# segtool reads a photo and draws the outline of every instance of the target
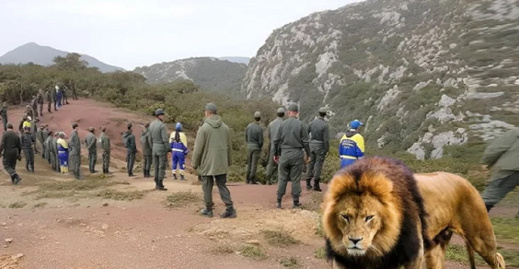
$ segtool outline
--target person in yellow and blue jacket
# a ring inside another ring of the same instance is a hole
[[[182,131],[182,127],[181,123],[176,123],[175,132],[172,132],[170,138],[170,146],[172,150],[172,173],[175,180],[177,179],[176,171],[178,165],[180,170],[180,179],[185,180],[184,176],[185,164],[185,157],[188,153],[187,143],[187,139],[185,133],[181,132]]]
[[[57,141],[58,151],[58,155],[60,163],[60,169],[61,173],[68,173],[68,144],[66,140],[64,139],[66,135],[62,132],[59,133],[59,138]]]
[[[357,120],[355,120],[349,123],[349,129],[343,136],[340,141],[339,148],[339,153],[341,161],[341,168],[347,167],[352,164],[357,160],[364,157],[365,145],[363,136],[359,132],[359,128],[364,124]]]

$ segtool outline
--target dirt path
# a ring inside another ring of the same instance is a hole
[[[52,172],[41,157],[36,158],[36,174],[24,172],[23,163],[17,165],[23,180],[19,186],[12,186],[3,170],[0,175],[0,268],[158,268],[283,268],[282,263],[297,268],[329,268],[322,256],[323,239],[317,234],[319,215],[309,210],[274,209],[276,186],[256,186],[230,182],[229,188],[238,213],[238,219],[203,218],[196,213],[202,206],[201,189],[195,176],[187,175],[187,182],[174,181],[170,174],[165,182],[168,192],[153,191],[154,185],[153,180],[140,177],[128,178],[124,170],[124,152],[119,134],[124,131],[128,120],[138,125],[153,119],[142,115],[138,115],[89,100],[80,100],[63,107],[60,111],[44,115],[43,120],[54,130],[64,130],[68,135],[71,130],[70,124],[76,120],[80,125],[80,137],[84,139],[88,126],[107,126],[114,146],[113,177],[108,180],[117,184],[85,191],[76,191],[64,189],[50,191],[44,188],[47,183],[58,182],[64,188],[74,180],[68,175],[62,175]],[[278,231],[283,235],[292,236],[296,241],[281,246],[270,243],[264,231]],[[167,204],[167,196],[175,193],[185,194],[195,200],[176,207]],[[109,194],[131,193],[142,195],[142,199],[126,200],[114,200],[116,196],[105,197],[104,190],[109,190]],[[216,204],[215,213],[220,214],[225,208],[215,187],[213,195]],[[310,192],[303,190],[302,202],[308,206],[313,206]],[[9,114],[14,123],[23,112],[19,109]],[[467,268],[467,265],[449,262],[446,268]],[[291,199],[288,194],[282,202],[289,208]],[[134,132],[139,137],[141,128],[137,127]],[[87,167],[82,167],[83,174],[87,176]],[[85,180],[96,180],[97,174]],[[506,215],[510,212],[499,212]]]

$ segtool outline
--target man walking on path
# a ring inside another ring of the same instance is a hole
[[[79,127],[77,123],[73,123],[72,126],[73,130],[70,138],[68,142],[68,156],[69,160],[68,164],[68,168],[72,173],[77,180],[81,179],[80,171],[81,161],[81,144],[80,139],[77,128]],[[64,138],[59,137],[62,139]]]
[[[269,124],[267,132],[269,140],[269,156],[268,163],[266,171],[266,175],[267,185],[271,185],[273,181],[277,183],[277,179],[273,180],[274,171],[277,171],[278,165],[273,159],[274,157],[275,150],[272,143],[276,133],[279,127],[284,120],[285,108],[282,107],[277,110],[277,118]]]
[[[100,135],[99,141],[103,150],[102,156],[103,168],[103,173],[106,174],[110,174],[109,170],[110,162],[111,144],[110,139],[106,134],[106,127],[102,125],[101,129],[102,133]]]
[[[13,131],[13,126],[10,122],[7,125],[7,130],[3,133],[0,146],[0,153],[3,157],[3,164],[4,168],[10,176],[13,184],[18,184],[22,179],[16,172],[16,165],[17,161],[21,160],[21,140],[19,136]]]
[[[166,172],[167,154],[170,150],[168,138],[168,131],[166,126],[163,122],[165,115],[163,109],[158,109],[154,112],[157,119],[152,122],[149,127],[150,143],[152,146],[152,154],[154,170],[154,177],[156,185],[156,190],[167,190],[163,184],[163,180]]]
[[[260,125],[261,115],[259,111],[255,111],[254,116],[255,122],[250,123],[247,127],[245,133],[248,152],[247,168],[246,179],[246,184],[258,184],[256,180],[256,175],[257,165],[262,146],[263,146],[263,130]]]
[[[486,149],[481,163],[487,164],[488,168],[493,170],[489,183],[482,195],[484,201],[488,212],[510,192],[519,186],[519,128],[516,128],[507,132],[500,137],[494,140]],[[515,216],[519,219],[519,211]]]
[[[326,155],[329,150],[329,129],[328,124],[325,119],[327,112],[327,108],[323,107],[319,109],[319,116],[314,120],[310,124],[308,130],[310,137],[310,162],[308,166],[308,170],[306,182],[307,190],[312,190],[311,180],[314,179],[313,191],[321,191],[319,183],[322,169]]]
[[[226,180],[228,168],[231,164],[231,154],[232,146],[228,127],[217,113],[217,109],[216,105],[212,103],[208,103],[205,108],[205,118],[204,123],[199,129],[197,133],[194,149],[192,163],[193,168],[197,170],[202,180],[202,187],[204,195],[205,208],[200,213],[208,217],[213,217],[213,208],[212,191],[215,180],[222,200],[226,206],[226,210],[221,216],[221,218],[232,218],[236,217],[236,210],[234,209],[229,190],[226,185]]]
[[[47,102],[47,109],[49,113],[53,113],[51,112],[52,102],[53,104],[52,100],[54,99],[53,95],[53,91],[47,89],[45,93],[45,95]]]
[[[89,170],[91,174],[96,173],[95,167],[97,160],[97,139],[95,135],[95,130],[93,127],[89,127],[88,130],[89,132],[85,138],[85,144],[88,151],[89,169]]]
[[[42,117],[43,115],[42,110],[43,112],[44,99],[44,95],[42,89],[39,89],[36,99],[37,99],[37,104],[39,112],[39,116]]]
[[[4,101],[1,108],[0,109],[0,116],[2,119],[4,130],[5,131],[7,131],[7,126],[8,120],[7,111],[8,109],[7,102]]]
[[[308,132],[302,123],[297,119],[298,113],[298,104],[292,104],[288,106],[288,112],[289,118],[284,121],[279,128],[273,140],[275,151],[275,160],[279,163],[278,180],[277,203],[277,208],[281,208],[281,204],[282,198],[286,192],[287,181],[291,181],[292,185],[293,208],[301,208],[299,198],[301,194],[301,179],[304,162],[308,162],[308,157],[310,153],[308,138]],[[304,155],[305,151],[306,157]]]
[[[22,135],[21,140],[21,146],[23,150],[25,159],[26,159],[26,167],[27,171],[32,172],[34,172],[34,154],[33,145],[35,145],[35,139],[34,135],[30,132],[30,128],[26,127],[25,126],[25,131]]]
[[[150,138],[149,129],[150,123],[146,123],[143,130],[141,134],[141,142],[143,157],[143,173],[145,178],[147,178],[151,177],[150,170],[151,170],[152,156],[152,145],[150,142]]]
[[[54,168],[53,170],[59,173],[60,173],[60,161],[58,151],[58,145],[57,140],[58,142],[60,132],[55,132],[51,141],[52,150],[54,154],[53,155],[53,162],[54,160],[53,167]],[[70,148],[69,149],[70,151]]]
[[[127,159],[126,157],[127,165],[127,170],[129,178],[134,176],[133,171],[136,153],[137,152],[136,143],[135,137],[132,132],[132,128],[133,124],[128,122],[127,126],[127,130],[123,135],[123,139],[125,146],[127,150]]]
[[[53,132],[48,130],[47,137],[44,142],[45,148],[45,158],[48,162],[49,166],[50,164],[53,170],[54,170],[54,167],[52,161],[53,156],[53,152],[52,145],[51,145],[53,137]]]

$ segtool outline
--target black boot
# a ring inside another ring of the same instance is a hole
[[[316,191],[321,192],[322,190],[320,188],[320,178],[315,178],[313,190]]]
[[[205,208],[201,211],[201,215],[206,216],[211,218],[212,216],[213,218],[213,213],[212,209],[209,209]]]
[[[15,174],[13,175],[14,179],[14,184],[16,185],[23,179],[17,174]]]
[[[485,204],[487,210],[487,214],[494,206],[492,205]]]
[[[312,178],[307,178],[306,181],[306,186],[307,190],[312,190],[311,179]]]
[[[176,173],[173,173],[173,176],[174,180],[177,180],[177,176]]]
[[[293,204],[293,208],[301,208],[302,205],[299,201],[299,199],[294,199]]]
[[[155,188],[158,190],[167,191],[167,188],[164,187],[162,180],[159,180],[158,182],[158,186]]]
[[[221,215],[219,216],[222,218],[236,218],[236,211],[232,206],[231,208],[227,208],[227,210]]]
[[[281,206],[281,201],[283,200],[279,198],[277,199],[276,208],[279,208],[280,210]]]
[[[183,174],[180,175],[180,180],[183,181],[185,180],[185,178]]]

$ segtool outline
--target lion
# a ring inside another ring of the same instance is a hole
[[[337,173],[332,180],[323,201],[323,229],[325,237],[328,260],[332,260],[334,268],[401,268],[422,268],[425,263],[427,268],[443,268],[446,248],[453,233],[459,234],[465,240],[472,268],[474,268],[473,251],[477,252],[493,268],[505,268],[504,258],[496,251],[495,236],[483,202],[475,188],[464,178],[448,173],[441,172],[429,174],[413,174],[409,168],[400,161],[383,157],[371,157],[362,159]]]

